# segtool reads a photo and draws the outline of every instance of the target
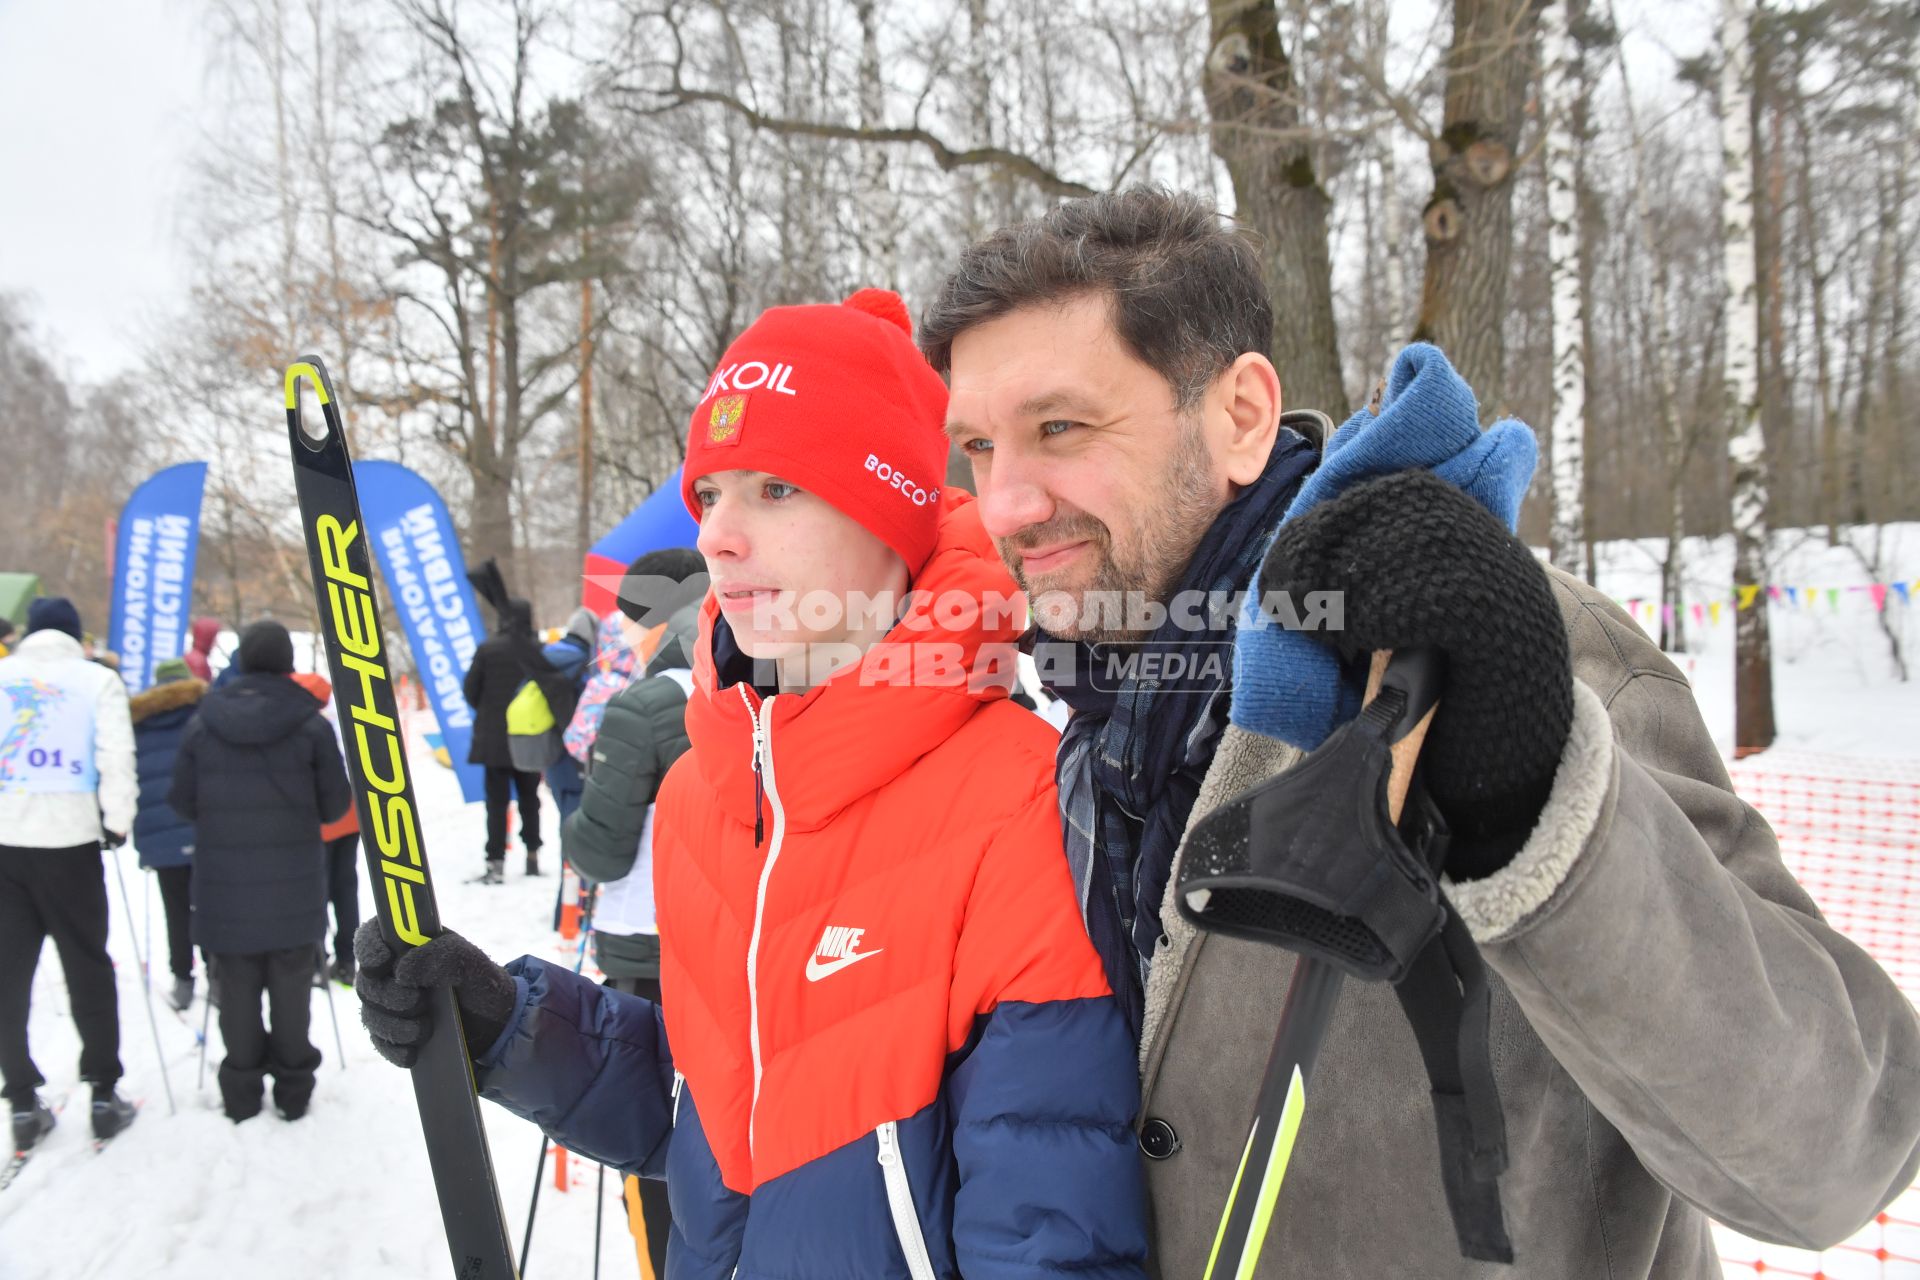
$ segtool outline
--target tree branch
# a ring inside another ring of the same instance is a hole
[[[743,118],[752,128],[776,134],[868,143],[908,144],[922,146],[939,169],[949,172],[968,167],[991,166],[1025,179],[1049,194],[1068,198],[1096,195],[1096,189],[1057,174],[1030,156],[999,147],[955,148],[929,130],[919,127],[869,127],[777,117],[757,110],[732,94],[678,86],[658,91],[641,91],[614,85],[613,93],[626,99],[648,93],[665,100],[652,107],[623,104],[624,110],[647,117],[694,104],[716,105]]]

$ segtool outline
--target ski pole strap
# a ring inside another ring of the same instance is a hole
[[[1350,976],[1397,984],[1443,928],[1445,905],[1435,868],[1443,857],[1446,823],[1421,791],[1414,789],[1401,812],[1391,801],[1395,746],[1427,710],[1403,688],[1388,686],[1354,719],[1293,768],[1256,784],[1202,819],[1187,836],[1175,907],[1200,928],[1279,946],[1333,964]]]
[[[1443,929],[1420,954],[1394,990],[1419,1047],[1430,1082],[1445,1194],[1462,1256],[1511,1265],[1514,1253],[1504,1225],[1497,1178],[1507,1167],[1508,1156],[1503,1118],[1489,1048],[1491,996],[1484,964],[1459,914],[1448,904]]]

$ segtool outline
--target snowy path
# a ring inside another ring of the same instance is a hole
[[[212,1074],[221,1052],[216,1016],[205,1088],[195,1091],[196,1033],[205,1007],[197,1000],[189,1024],[170,1012],[155,992],[156,1015],[179,1112],[170,1118],[144,1010],[134,942],[109,873],[114,918],[109,947],[118,967],[125,1094],[144,1101],[139,1121],[97,1157],[90,1149],[84,1085],[74,1092],[60,1124],[0,1202],[0,1280],[184,1280],[239,1272],[309,1280],[444,1276],[449,1265],[407,1075],[378,1058],[359,1026],[356,999],[342,987],[333,987],[347,1058],[342,1071],[323,992],[314,991],[312,1038],[326,1056],[309,1116],[289,1125],[270,1111],[237,1127],[223,1116]],[[415,774],[443,918],[503,960],[536,946],[570,962],[550,928],[555,879],[510,875],[506,886],[487,889],[462,882],[479,870],[484,833],[481,807],[461,805],[451,773],[427,763]],[[549,1160],[531,1255],[530,1276],[583,1277],[592,1274],[595,1167],[575,1160],[572,1190],[557,1194]],[[34,1051],[52,1096],[73,1086],[78,1050],[58,959],[49,946],[36,975],[31,1024]],[[489,1105],[485,1120],[517,1252],[541,1140],[537,1129]],[[638,1273],[614,1178],[609,1175],[602,1274],[631,1277]],[[142,874],[129,849],[121,853],[134,912],[141,913]],[[558,850],[551,804],[542,807],[549,850]],[[151,903],[156,938],[165,938],[157,896]],[[363,911],[372,911],[362,868]]]

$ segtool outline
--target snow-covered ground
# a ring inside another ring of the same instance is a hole
[[[131,923],[112,884],[113,923],[109,944],[119,975],[123,1092],[144,1103],[138,1122],[97,1156],[91,1149],[84,1086],[75,1087],[58,1127],[0,1201],[0,1278],[7,1280],[188,1280],[236,1274],[319,1280],[445,1276],[449,1265],[408,1076],[379,1059],[359,1026],[356,999],[347,989],[332,987],[346,1056],[336,1049],[327,996],[312,992],[312,1039],[326,1055],[309,1115],[290,1124],[268,1111],[238,1126],[223,1117],[213,1076],[221,1051],[215,1014],[205,1087],[196,1088],[197,1035],[204,1012],[204,985],[188,1019],[174,1015],[154,991],[155,1018],[178,1112],[170,1116],[144,1008],[136,945],[147,929],[141,873],[130,848],[120,853],[133,913]],[[556,879],[521,877],[515,850],[507,885],[493,889],[463,882],[481,869],[484,827],[481,807],[463,805],[451,773],[415,750],[415,778],[442,917],[502,959],[534,949],[571,963],[574,954],[550,928]],[[539,1203],[528,1275],[578,1277],[592,1274],[596,1167],[571,1160],[572,1188],[558,1194],[550,1158]],[[36,977],[30,1030],[50,1098],[74,1086],[79,1043],[68,1013],[63,973],[50,946]],[[542,1138],[533,1126],[488,1105],[485,1123],[517,1253]],[[602,1275],[631,1277],[639,1274],[615,1179],[607,1177]],[[164,928],[157,896],[151,896],[151,919],[164,977]],[[558,850],[556,816],[548,803],[542,810],[548,850]],[[363,913],[373,909],[362,871]]]
[[[125,1092],[145,1102],[139,1123],[98,1156],[89,1149],[83,1089],[76,1090],[60,1126],[0,1203],[0,1280],[194,1278],[239,1273],[298,1278],[443,1277],[448,1264],[407,1077],[378,1059],[360,1030],[351,993],[333,989],[346,1056],[336,1052],[326,997],[314,991],[313,1036],[326,1055],[310,1115],[291,1125],[269,1113],[236,1127],[222,1116],[212,1079],[195,1088],[200,1003],[182,1020],[154,996],[159,1039],[179,1111],[169,1116],[144,1007],[135,943],[165,931],[130,850],[122,852],[132,919],[114,887],[111,948],[119,968]],[[1779,581],[1819,588],[1812,604],[1774,606],[1779,747],[1738,770],[1920,779],[1920,681],[1897,682],[1867,573],[1854,555],[1792,532],[1780,538]],[[550,927],[555,880],[511,875],[501,889],[464,883],[480,869],[483,825],[480,807],[462,804],[451,774],[417,750],[415,776],[444,919],[501,958],[532,949],[572,959]],[[530,1260],[532,1277],[591,1275],[596,1201],[593,1169],[576,1164],[573,1187],[557,1194],[547,1165]],[[1690,626],[1690,652],[1676,655],[1723,750],[1732,734],[1732,610],[1723,606],[1717,625]],[[30,1031],[52,1097],[73,1086],[77,1049],[58,960],[48,948],[36,979]],[[524,1226],[541,1136],[532,1127],[490,1106],[485,1115],[509,1223],[517,1239]],[[1877,580],[1907,582],[1914,605],[1888,592],[1884,614],[1913,664],[1920,659],[1913,609],[1920,606],[1920,525],[1887,529],[1888,559]],[[1850,1252],[1813,1257],[1728,1243],[1730,1257],[1765,1257],[1771,1274],[1920,1277],[1920,1266]],[[1601,587],[1620,599],[1656,596],[1658,545],[1611,543],[1601,548]],[[1691,601],[1725,600],[1731,554],[1724,541],[1693,545],[1687,576]],[[602,1275],[630,1278],[638,1273],[614,1180],[607,1179]],[[1920,1256],[1920,1245],[1896,1227],[1891,1239],[1896,1254]],[[544,806],[547,849],[557,849],[552,806]],[[1920,920],[1906,921],[1907,938],[1920,937]],[[1748,1262],[1728,1274],[1754,1274]]]
[[[1851,546],[1829,547],[1819,532],[1786,529],[1774,538],[1775,582],[1794,589],[1794,597],[1773,603],[1770,619],[1775,655],[1777,747],[1846,755],[1920,757],[1920,583],[1920,523],[1850,531]],[[1732,672],[1734,613],[1730,599],[1731,539],[1687,539],[1683,574],[1687,652],[1672,655],[1693,684],[1698,702],[1724,753],[1731,749],[1733,721]],[[1597,548],[1598,586],[1620,600],[1641,600],[1637,617],[1649,634],[1658,635],[1659,557],[1664,555],[1665,539],[1605,543]],[[1896,679],[1892,656],[1896,641],[1914,679],[1901,683]],[[1879,572],[1870,574],[1854,547],[1873,558],[1878,538]],[[1699,604],[1706,625],[1695,624],[1692,605]],[[1708,608],[1720,602],[1717,622]],[[1891,585],[1905,584],[1906,598]]]

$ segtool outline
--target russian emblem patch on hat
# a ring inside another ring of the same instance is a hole
[[[748,396],[744,394],[734,394],[715,398],[710,410],[706,442],[714,446],[730,446],[739,444],[742,434]]]

